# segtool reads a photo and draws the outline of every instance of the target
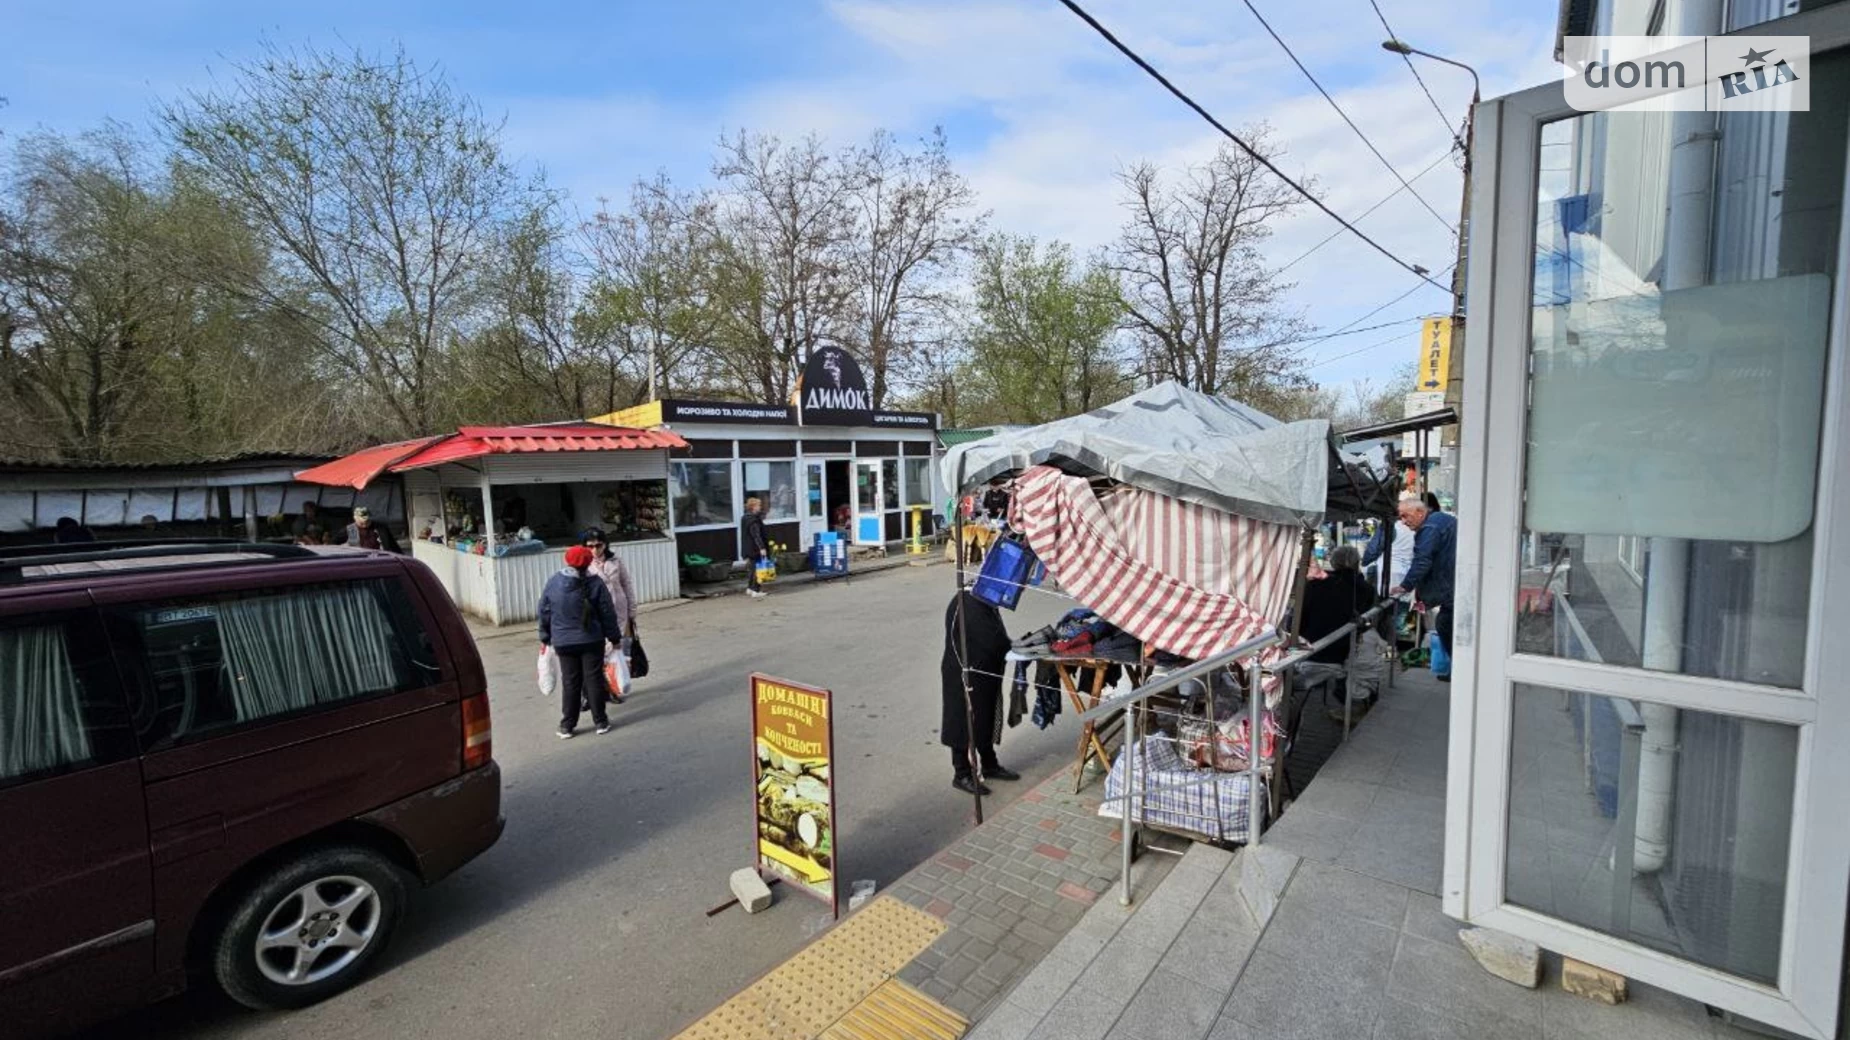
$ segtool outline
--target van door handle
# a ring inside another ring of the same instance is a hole
[[[160,829],[151,833],[151,856],[154,866],[164,866],[221,847],[224,843],[224,823],[222,814],[210,814]]]

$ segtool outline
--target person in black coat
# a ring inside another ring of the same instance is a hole
[[[1300,635],[1305,641],[1314,643],[1352,621],[1359,615],[1373,607],[1378,597],[1374,589],[1360,569],[1361,554],[1354,546],[1337,546],[1331,553],[1329,569],[1325,577],[1306,582]],[[1309,662],[1343,668],[1349,659],[1352,640],[1340,639],[1307,658]],[[1358,716],[1373,706],[1371,697],[1355,701],[1355,709]],[[1340,722],[1341,712],[1332,712],[1330,716]]]
[[[941,743],[950,749],[954,772],[953,787],[968,793],[989,795],[989,789],[973,775],[968,753],[972,736],[984,779],[1019,780],[1020,775],[1002,766],[996,756],[996,726],[1006,657],[1012,642],[997,607],[976,598],[966,590],[960,593],[964,608],[970,669],[970,715],[966,714],[957,622],[958,598],[954,597],[947,608],[945,619],[945,647],[941,662],[942,698]]]

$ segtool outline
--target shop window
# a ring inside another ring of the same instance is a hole
[[[883,505],[884,510],[896,510],[900,508],[899,463],[898,459],[887,459],[882,461]]]
[[[766,506],[765,520],[772,522],[793,520],[797,518],[795,475],[795,463],[788,461],[771,462],[747,461],[743,463],[746,498],[758,497]]]
[[[919,505],[930,506],[931,484],[929,470],[931,460],[924,458],[908,458],[903,461],[904,479],[904,501],[907,506]]]
[[[671,465],[671,491],[675,526],[683,528],[720,524],[731,524],[737,516],[732,484],[732,464],[728,462],[676,462]]]

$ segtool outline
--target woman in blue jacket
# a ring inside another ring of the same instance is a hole
[[[551,576],[541,595],[537,628],[542,646],[551,646],[557,655],[562,679],[562,711],[558,734],[561,739],[573,738],[582,708],[588,706],[597,734],[605,734],[611,729],[605,705],[610,696],[605,682],[603,664],[607,644],[616,644],[622,637],[621,625],[603,581],[587,570],[595,560],[592,551],[581,545],[565,550],[565,568]]]

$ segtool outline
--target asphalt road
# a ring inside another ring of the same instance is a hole
[[[208,995],[190,995],[96,1031],[94,1038],[339,1038],[343,1040],[668,1037],[791,954],[829,922],[824,905],[780,885],[773,909],[750,917],[736,907],[709,919],[704,912],[728,899],[728,872],[752,862],[749,673],[756,670],[834,690],[839,855],[843,880],[870,878],[883,887],[951,841],[973,823],[971,799],[951,789],[948,754],[937,742],[941,622],[954,574],[943,565],[867,574],[849,581],[781,589],[762,602],[734,596],[645,613],[639,621],[654,669],[627,704],[613,708],[614,732],[556,740],[556,706],[539,697],[533,678],[536,642],[522,629],[478,641],[493,687],[495,753],[504,768],[506,835],[488,854],[419,896],[379,971],[357,988],[314,1008],[287,1014],[253,1014]],[[1070,761],[1077,737],[1069,715],[1045,733],[1026,722],[1003,738],[1001,761],[1034,778]],[[1058,616],[1062,602],[1032,594],[1008,623],[1018,633]],[[997,784],[997,805],[1012,799],[1023,785]]]

